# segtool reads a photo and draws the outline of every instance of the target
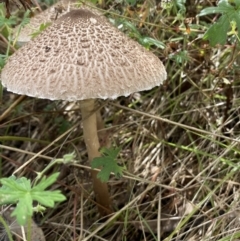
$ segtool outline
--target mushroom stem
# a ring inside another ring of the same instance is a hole
[[[109,133],[107,132],[105,128],[105,124],[102,118],[101,111],[101,109],[98,109],[96,112],[97,124],[98,136],[100,144],[100,147],[104,146],[105,147],[109,148],[111,145],[109,137]]]
[[[94,100],[92,99],[87,99],[89,100],[84,100],[80,102],[81,106],[82,117],[83,131],[84,138],[87,149],[88,155],[90,162],[94,159],[93,158],[101,156],[99,152],[99,147],[100,147],[97,130],[97,120],[95,110]],[[91,173],[93,182],[93,189],[96,196],[96,199],[99,205],[98,207],[101,215],[104,216],[111,213],[111,205],[110,196],[108,190],[107,184],[102,182],[101,181],[97,176],[98,172],[92,169]]]

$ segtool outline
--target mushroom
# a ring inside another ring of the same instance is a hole
[[[30,41],[34,32],[38,31],[41,24],[48,25],[49,25],[58,18],[70,11],[74,7],[73,4],[77,2],[74,0],[61,0],[43,11],[38,13],[34,12],[34,16],[30,18],[30,22],[23,27],[19,26],[17,26],[14,30],[14,36],[17,40],[17,45],[21,46]]]
[[[150,89],[161,84],[166,79],[167,75],[164,67],[159,58],[134,41],[129,38],[109,23],[105,17],[98,14],[87,9],[75,9],[64,15],[58,19],[49,27],[40,34],[17,51],[10,57],[2,71],[1,76],[2,84],[10,91],[18,94],[53,100],[62,100],[75,101],[80,100],[81,105],[83,132],[88,155],[90,161],[94,158],[100,156],[94,102],[98,98],[105,99],[109,98],[114,99],[120,96],[127,96],[134,92]],[[99,207],[100,214],[105,215],[111,212],[111,203],[107,185],[106,183],[102,183],[97,177],[97,171],[92,170],[93,187]]]

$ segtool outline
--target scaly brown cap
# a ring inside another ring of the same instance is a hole
[[[1,74],[2,83],[8,90],[19,94],[54,100],[58,99],[71,101],[95,98],[116,98],[119,96],[127,96],[131,93],[150,89],[161,84],[166,79],[167,75],[164,67],[161,61],[153,54],[134,41],[129,38],[109,23],[107,19],[86,9],[73,10],[61,17],[39,35],[20,49],[10,57]]]

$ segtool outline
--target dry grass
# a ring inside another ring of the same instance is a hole
[[[160,40],[166,44],[165,51],[153,47],[152,51],[159,56],[167,68],[168,80],[160,88],[107,102],[100,101],[108,136],[111,140],[113,146],[121,147],[121,156],[119,162],[127,166],[127,171],[121,180],[111,178],[109,185],[116,212],[108,219],[101,220],[98,214],[92,190],[86,151],[83,141],[79,109],[77,103],[54,102],[29,98],[22,98],[4,91],[0,113],[9,110],[0,123],[0,140],[1,176],[8,176],[18,169],[17,175],[35,179],[35,171],[41,171],[52,159],[73,151],[77,152],[77,163],[56,166],[49,170],[48,174],[60,171],[60,177],[52,189],[59,188],[67,197],[67,201],[59,204],[53,209],[48,209],[43,216],[36,217],[44,232],[47,240],[110,240],[162,240],[167,241],[176,240],[239,240],[240,235],[239,220],[239,192],[240,180],[238,159],[240,155],[239,124],[239,69],[238,45],[212,48],[200,38],[203,31],[201,20],[197,32],[187,33],[183,21],[187,17],[195,17],[198,5],[188,1],[186,13],[182,15],[183,20],[176,20],[177,5],[169,12],[163,10],[153,1],[139,1],[139,5],[131,7],[124,2],[106,1],[105,8],[109,17],[119,20],[119,15],[135,24],[141,34]],[[210,5],[207,0],[200,5]],[[26,167],[22,168],[27,161]]]

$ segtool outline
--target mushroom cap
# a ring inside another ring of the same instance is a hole
[[[131,93],[150,89],[161,84],[166,79],[167,75],[164,67],[162,63],[156,56],[134,41],[129,38],[109,23],[107,19],[87,9],[72,10],[58,19],[54,23],[35,38],[17,51],[9,58],[7,63],[3,69],[1,75],[2,84],[10,91],[16,93],[40,98],[66,100],[71,101],[87,99],[100,98],[104,99],[109,98],[115,99],[119,96],[127,96]]]
[[[18,29],[22,26],[17,26],[14,30],[14,35],[17,39],[17,43],[20,47],[30,41],[34,32],[38,31],[41,24],[50,24],[54,21],[56,17],[60,17],[70,11],[74,6],[75,0],[60,0],[60,1],[51,6],[45,10],[41,12],[37,13],[34,12],[35,16],[30,18],[30,22],[22,28]]]

